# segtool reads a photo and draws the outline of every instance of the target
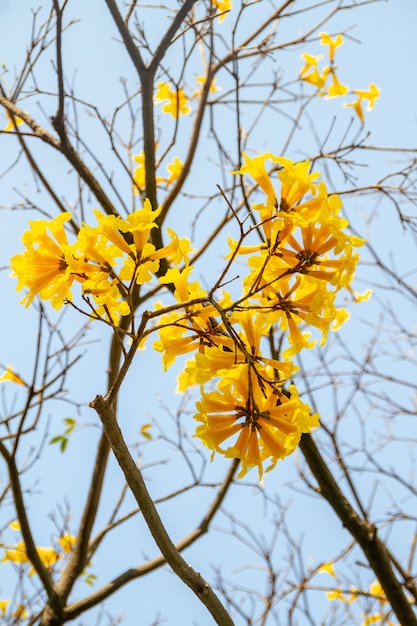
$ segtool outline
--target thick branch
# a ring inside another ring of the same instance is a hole
[[[209,585],[183,558],[171,540],[161,520],[145,484],[141,473],[134,461],[124,440],[117,422],[113,407],[101,396],[97,396],[91,405],[99,415],[115,456],[125,476],[127,482],[140,508],[153,537],[167,562],[180,579],[191,589],[210,612],[217,624],[224,626],[233,626],[233,621]]]
[[[60,606],[57,593],[50,574],[41,559],[36,549],[29,523],[23,498],[18,471],[16,466],[14,457],[11,455],[2,441],[0,441],[0,453],[3,457],[8,467],[10,482],[12,489],[16,512],[18,517],[25,546],[26,554],[39,577],[48,596],[49,603],[59,615],[60,610]]]
[[[101,185],[69,142],[64,129],[59,126],[56,128],[61,140],[59,140],[36,122],[30,115],[1,94],[0,95],[0,104],[14,116],[22,118],[27,125],[32,129],[33,135],[53,147],[65,156],[92,192],[105,212],[110,215],[119,215]]]
[[[97,448],[96,459],[89,490],[78,532],[76,545],[69,561],[63,572],[57,587],[61,600],[65,603],[77,579],[85,567],[88,559],[89,543],[93,526],[95,521],[102,493],[105,473],[110,449],[108,439],[103,432]],[[114,382],[117,378],[120,369],[121,351],[120,339],[115,331],[112,338],[109,357],[108,376],[108,389],[111,389]],[[121,318],[120,326],[121,330],[126,330],[131,319],[127,316]]]
[[[148,574],[166,564],[166,558],[161,555],[139,566],[128,570],[87,597],[67,607],[65,611],[65,620],[68,621],[74,619],[87,610],[102,602],[108,597],[133,580]],[[181,552],[193,544],[208,531],[212,520],[219,509],[233,481],[237,469],[239,465],[239,460],[235,459],[232,463],[223,483],[221,486],[200,525],[175,545],[176,549]]]
[[[417,618],[404,593],[403,587],[397,579],[392,568],[388,552],[384,544],[377,535],[377,528],[368,522],[361,519],[345,497],[320,453],[311,435],[303,434],[300,446],[309,466],[319,485],[320,494],[327,500],[345,527],[357,541],[365,554],[383,589],[388,600],[400,623],[409,626],[417,626]]]

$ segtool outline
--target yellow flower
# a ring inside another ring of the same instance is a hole
[[[381,604],[387,603],[387,599],[386,598],[385,593],[379,581],[375,581],[375,582],[371,584],[369,590],[371,595],[375,597]]]
[[[66,211],[51,221],[39,220],[29,222],[31,228],[23,234],[22,240],[26,248],[24,253],[13,256],[11,260],[12,275],[18,278],[17,292],[25,287],[29,288],[29,292],[25,296],[21,302],[28,307],[38,293],[42,299],[50,299],[53,307],[59,309],[65,300],[71,298],[71,288],[74,278],[69,272],[66,254],[68,243],[63,224],[71,219],[71,214]]]
[[[373,290],[369,289],[363,293],[362,294],[352,290],[348,285],[347,288],[349,292],[350,292],[353,298],[353,301],[357,303],[364,301],[368,301],[372,295],[372,291]]]
[[[14,125],[19,126],[25,123],[23,119],[18,116],[12,116],[12,115],[6,108],[6,115],[8,119],[8,123],[3,130],[5,131],[3,132],[9,132],[14,130],[16,126]]]
[[[302,80],[316,86],[319,90],[323,89],[327,79],[327,77],[332,68],[325,66],[320,74],[318,67],[318,63],[323,57],[323,55],[314,56],[307,53],[303,53],[300,58],[305,61],[304,67],[300,70],[299,77]]]
[[[336,316],[335,314],[334,322],[331,328],[332,332],[337,332],[345,322],[349,319],[350,315],[350,314],[346,309],[342,308],[336,311]]]
[[[161,206],[157,209],[153,210],[149,200],[145,199],[143,208],[137,210],[127,216],[123,223],[123,232],[128,232],[132,233],[134,242],[137,252],[142,252],[143,249],[148,240],[150,233],[153,228],[158,228],[156,221],[161,211]]]
[[[174,157],[173,162],[167,165],[167,169],[169,176],[165,179],[163,179],[167,187],[173,182],[178,179],[182,171],[183,167],[183,163],[178,157]]]
[[[29,386],[23,380],[20,376],[13,371],[12,366],[8,365],[6,370],[2,376],[0,376],[0,382],[10,381],[20,385]],[[14,523],[18,524],[18,521]]]
[[[332,577],[336,577],[336,574],[334,570],[334,564],[331,562],[326,562],[328,563],[324,563],[318,570],[318,573],[325,573],[331,575]]]
[[[370,615],[365,617],[364,621],[362,623],[363,626],[369,626],[370,624],[374,624],[378,622],[382,622],[384,615],[380,613],[375,613],[377,614]]]
[[[7,562],[7,561],[15,563],[19,563],[19,564],[28,562],[26,551],[25,543],[22,541],[16,544],[13,548],[5,548],[5,553],[3,557],[2,562]]]
[[[7,608],[10,604],[10,600],[0,600],[0,615],[4,617],[6,613],[7,609]]]
[[[64,533],[61,537],[58,538],[58,543],[62,549],[65,554],[69,554],[73,549],[75,545],[76,541],[76,537],[68,533]]]
[[[146,183],[145,176],[145,159],[144,150],[138,155],[134,155],[133,160],[139,164],[137,168],[135,168],[133,175],[134,184],[133,186],[133,190],[135,194],[145,190]],[[161,186],[164,183],[167,188],[180,176],[183,166],[182,160],[175,156],[173,161],[167,165],[168,177],[156,176],[156,182],[157,186]]]
[[[349,87],[340,83],[338,79],[334,70],[331,70],[332,78],[332,84],[328,87],[326,92],[325,99],[329,99],[345,95],[349,92]]]
[[[225,18],[227,14],[227,12],[231,10],[232,6],[232,1],[230,0],[211,0],[212,2],[212,6],[221,14],[218,19],[218,22],[221,23]]]
[[[12,614],[12,617],[21,620],[19,619],[26,620],[27,618],[27,612],[25,608],[22,604],[18,604],[16,608]]]
[[[369,84],[369,90],[355,90],[351,92],[359,97],[357,100],[351,103],[345,103],[344,107],[353,107],[357,115],[362,123],[364,122],[364,115],[362,105],[363,100],[368,100],[368,104],[367,109],[369,111],[373,109],[375,104],[376,99],[378,99],[380,95],[380,91],[374,83]]]
[[[330,600],[339,600],[343,602],[349,602],[349,601],[344,595],[341,589],[334,589],[326,594],[326,597]]]
[[[267,196],[267,203],[271,206],[276,206],[277,201],[276,198],[276,193],[273,185],[265,167],[265,160],[270,159],[272,155],[269,152],[252,158],[243,151],[244,163],[240,170],[231,171],[232,174],[249,174],[258,184]]]
[[[194,98],[198,96],[201,92],[203,87],[206,82],[206,76],[201,75],[201,76],[196,77],[196,81],[199,85],[198,89],[194,92],[192,97]],[[215,84],[216,80],[217,79],[213,78],[210,84],[209,91],[210,93],[214,93],[222,89],[219,87]]]
[[[342,35],[338,34],[334,40],[326,32],[320,32],[321,41],[321,45],[329,45],[329,59],[331,63],[334,61],[334,52],[337,47],[341,46],[344,42]]]
[[[315,195],[317,192],[317,186],[312,182],[320,176],[319,172],[309,173],[310,169],[310,161],[308,160],[299,163],[295,163],[289,159],[282,157],[273,157],[274,162],[282,166],[282,169],[278,172],[278,176],[281,182],[281,199],[279,207],[280,211],[287,212],[295,208],[295,205],[308,193]]]
[[[150,432],[149,431],[151,430],[152,426],[152,424],[148,423],[146,424],[145,424],[141,427],[140,432],[143,437],[148,440],[152,440],[153,438]]]
[[[163,105],[162,110],[163,112],[170,113],[174,118],[178,118],[182,114],[187,115],[191,110],[187,103],[188,100],[182,88],[176,90],[172,90],[169,82],[165,83],[159,81],[155,98],[155,103],[158,104],[167,100],[167,103]]]
[[[202,399],[196,403],[197,411],[195,418],[203,424],[196,429],[196,434],[208,448],[222,453],[227,457],[241,459],[242,465],[241,478],[251,467],[257,467],[261,478],[263,471],[263,462],[267,459],[273,461],[268,471],[274,467],[278,461],[294,451],[306,426],[309,430],[318,424],[318,417],[310,415],[309,408],[299,400],[294,387],[290,385],[290,398],[281,392],[278,384],[266,385],[265,380],[274,380],[260,369],[255,370],[249,363],[234,366],[221,372],[222,376],[218,384],[218,390],[210,393],[202,393]],[[226,449],[221,447],[224,442],[237,435],[234,443]]]
[[[21,529],[20,523],[17,519],[9,524],[9,528],[10,528],[15,531],[20,531]]]
[[[47,569],[51,569],[59,559],[61,557],[57,553],[52,547],[48,547],[44,548],[45,547],[36,546],[37,552],[43,564]],[[29,575],[33,575],[36,571],[33,567],[29,571]]]

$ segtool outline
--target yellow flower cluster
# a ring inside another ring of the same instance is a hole
[[[29,306],[37,294],[44,300],[50,300],[53,307],[59,309],[65,301],[72,301],[74,284],[80,285],[82,297],[88,304],[92,318],[101,318],[111,324],[116,324],[120,316],[128,315],[131,309],[130,299],[133,286],[150,282],[158,270],[161,257],[180,265],[186,259],[190,248],[188,239],[180,240],[174,231],[167,229],[172,242],[158,250],[149,241],[151,230],[158,227],[156,221],[161,209],[153,210],[149,201],[145,200],[144,206],[124,218],[106,215],[98,210],[94,211],[99,225],[92,227],[83,223],[73,244],[68,242],[64,224],[71,219],[71,213],[67,212],[50,221],[38,220],[30,222],[30,229],[23,234],[22,240],[26,249],[22,254],[15,255],[11,260],[12,273],[18,280],[17,290],[30,288],[21,302]]]
[[[351,588],[349,592],[343,591],[339,587],[327,593],[328,600],[338,600],[348,604],[352,603],[360,596],[364,596],[372,598],[378,605],[376,612],[368,613],[363,616],[362,626],[369,626],[372,624],[377,624],[389,626],[398,626],[398,624],[390,620],[384,611],[384,607],[388,602],[384,592],[378,580],[370,585],[369,590],[365,591],[361,591],[356,588]]]
[[[56,547],[36,547],[37,552],[43,564],[47,569],[51,570],[58,561],[63,559],[67,555],[71,553],[76,541],[75,537],[67,533],[57,538]],[[0,562],[10,562],[18,564],[23,564],[30,565],[30,561],[27,555],[24,541],[20,541],[12,547],[4,548],[4,556]],[[18,522],[14,522],[9,525],[13,530],[20,531],[20,525]],[[32,566],[29,569],[29,576],[31,576],[36,572]]]
[[[12,624],[19,624],[23,620],[27,620],[27,612],[25,608],[22,604],[18,604],[11,613],[12,614],[7,615],[11,602],[10,600],[0,600],[0,616],[4,618],[9,617],[13,619]],[[4,623],[9,623],[8,621]]]
[[[374,109],[376,99],[380,96],[379,90],[375,84],[371,83],[368,90],[354,90],[350,91],[348,86],[340,83],[336,73],[337,68],[334,62],[335,50],[344,43],[343,37],[340,33],[333,39],[325,32],[320,33],[322,45],[328,46],[328,53],[329,65],[325,66],[320,72],[319,67],[319,61],[323,60],[323,55],[319,55],[315,56],[308,53],[304,53],[300,56],[305,63],[304,67],[300,71],[300,79],[313,85],[318,88],[320,95],[324,95],[326,100],[327,99],[346,95],[350,93],[358,97],[354,102],[344,104],[345,107],[352,107],[362,123],[364,122],[364,116],[362,105],[364,99],[368,101],[367,111]],[[327,83],[331,78],[331,84]]]
[[[13,273],[19,279],[18,290],[28,286],[29,292],[22,301],[28,306],[37,294],[58,309],[65,300],[71,300],[73,284],[80,283],[82,296],[89,305],[91,316],[115,324],[119,317],[131,313],[130,299],[133,286],[149,282],[158,271],[162,257],[168,261],[168,270],[158,281],[172,291],[177,304],[165,309],[157,305],[153,316],[159,320],[152,330],[159,332],[153,348],[161,353],[164,369],[168,368],[179,355],[192,354],[179,378],[180,393],[195,384],[202,387],[195,418],[199,423],[196,434],[210,450],[242,461],[241,475],[254,466],[262,476],[264,462],[269,461],[269,470],[281,459],[294,451],[302,435],[318,425],[318,416],[299,398],[296,387],[289,382],[297,368],[292,361],[295,354],[317,343],[305,329],[310,328],[318,332],[323,345],[330,329],[335,330],[347,319],[349,313],[335,305],[336,292],[345,287],[357,302],[366,296],[355,295],[350,286],[359,256],[353,249],[363,244],[363,239],[346,234],[348,223],[340,214],[342,202],[337,195],[329,195],[318,172],[311,172],[309,161],[298,163],[268,153],[252,158],[244,153],[243,167],[233,174],[250,175],[265,195],[264,202],[253,205],[254,214],[259,216],[256,225],[244,231],[242,223],[239,241],[229,241],[230,248],[223,277],[230,271],[237,257],[247,259],[241,294],[237,298],[217,287],[208,292],[191,279],[193,268],[189,263],[190,242],[168,229],[171,242],[157,251],[149,239],[152,229],[156,228],[160,209],[153,211],[149,202],[126,218],[105,215],[96,210],[97,226],[82,225],[75,242],[69,243],[63,226],[72,216],[67,212],[49,223],[41,220],[30,223],[31,229],[23,234],[26,251],[12,258]],[[275,336],[288,338],[288,344],[282,353],[271,358],[265,354],[265,348]],[[278,194],[265,165],[269,159],[277,173],[280,190]]]
[[[53,573],[57,563],[63,561],[70,555],[74,548],[76,541],[76,537],[68,533],[64,533],[56,539],[54,547],[46,547],[36,546],[36,550],[41,561],[46,569]],[[22,569],[21,573],[25,572],[28,576],[32,576],[36,573],[27,555],[26,547],[24,541],[20,541],[11,547],[3,546],[4,554],[0,562],[1,563],[9,562]],[[29,618],[25,605],[20,604],[16,606],[9,600],[0,600],[0,616],[4,618],[14,618],[10,623],[19,624]],[[20,525],[17,520],[8,525],[14,531],[20,531]],[[95,577],[94,575],[85,576],[85,582],[90,585]]]
[[[363,240],[346,234],[347,220],[340,216],[341,202],[337,195],[328,195],[325,183],[318,181],[319,173],[310,173],[310,162],[297,163],[268,153],[251,159],[244,153],[244,165],[237,173],[250,175],[266,195],[265,202],[252,206],[259,215],[259,223],[237,241],[230,241],[229,264],[233,263],[237,255],[247,255],[248,274],[243,278],[243,295],[234,301],[227,292],[216,302],[196,281],[189,281],[192,267],[170,269],[160,282],[175,285],[174,295],[181,308],[161,317],[159,336],[153,347],[161,352],[165,369],[181,354],[195,353],[179,377],[179,392],[194,384],[201,384],[201,398],[197,403],[196,419],[200,423],[196,433],[208,448],[229,457],[242,459],[242,475],[255,466],[262,476],[264,460],[271,461],[269,469],[295,449],[303,432],[308,432],[318,424],[318,414],[311,415],[310,408],[299,399],[295,386],[288,383],[296,368],[291,359],[297,353],[316,344],[300,327],[312,326],[320,331],[324,343],[330,328],[335,330],[348,316],[347,312],[334,306],[336,293],[351,283],[358,258],[353,249],[363,244]],[[288,336],[289,344],[280,361],[263,355],[263,341],[279,329]],[[264,165],[267,158],[276,164],[281,190],[279,197]],[[243,246],[243,239],[256,233],[263,235],[259,244]],[[216,384],[216,390],[206,391],[206,384]]]

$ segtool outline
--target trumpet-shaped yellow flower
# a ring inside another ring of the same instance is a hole
[[[0,600],[0,615],[4,617],[6,614],[7,609],[10,604],[10,600]]]
[[[12,366],[8,365],[6,370],[3,375],[0,376],[0,382],[10,381],[20,385],[29,386],[25,382],[19,375],[14,372]]]
[[[293,387],[290,386],[290,399],[280,391],[279,385],[265,385],[261,372],[254,370],[250,364],[241,364],[229,369],[218,384],[218,390],[202,394],[202,399],[196,404],[198,411],[194,418],[203,423],[196,429],[196,434],[208,448],[222,453],[228,457],[241,459],[242,469],[239,476],[243,476],[250,468],[257,467],[260,478],[263,473],[263,462],[268,459],[273,462],[267,471],[273,468],[278,461],[292,452],[298,444],[302,432],[318,425],[318,416],[310,414],[309,407],[300,401],[296,393],[292,398]],[[221,447],[233,436],[234,440],[228,448]],[[270,379],[265,374],[265,380]]]
[[[336,574],[334,570],[334,564],[331,562],[326,562],[328,563],[324,563],[318,570],[318,573],[324,573],[328,574],[333,577],[336,577]]]
[[[346,95],[349,91],[349,86],[341,84],[334,70],[331,70],[332,80],[332,84],[328,87],[326,92],[325,99],[329,99]]]
[[[305,61],[304,67],[300,70],[299,77],[302,80],[311,84],[321,90],[324,88],[328,75],[331,70],[328,66],[324,67],[321,73],[318,68],[318,63],[323,57],[323,55],[319,55],[315,56],[307,53],[303,53],[300,58]]]
[[[141,252],[148,240],[151,230],[158,227],[156,221],[161,211],[161,207],[154,210],[149,200],[145,199],[143,208],[137,210],[133,213],[129,214],[124,222],[123,232],[131,233],[133,236],[133,241],[137,251]]]
[[[18,116],[12,116],[12,115],[6,108],[6,114],[8,121],[7,125],[3,128],[4,132],[9,132],[14,130],[16,126],[14,125],[19,126],[25,123],[23,119]]]
[[[157,88],[157,91],[154,99],[156,104],[168,101],[162,108],[162,112],[170,113],[172,117],[177,118],[181,115],[187,115],[191,110],[188,104],[188,99],[182,88],[172,90],[169,82],[164,83],[159,81]]]
[[[375,105],[375,101],[380,97],[380,91],[377,86],[372,82],[369,86],[369,90],[355,90],[351,92],[358,96],[357,100],[351,103],[345,103],[344,106],[347,107],[352,107],[362,123],[364,123],[364,115],[362,107],[362,103],[364,100],[368,100],[368,104],[367,109],[369,111],[373,109]]]
[[[244,162],[241,168],[230,173],[233,174],[248,174],[256,181],[267,197],[267,203],[268,207],[272,208],[277,206],[276,192],[272,183],[269,175],[266,170],[265,165],[265,160],[272,158],[271,154],[267,153],[251,158],[243,151]]]
[[[12,275],[18,279],[17,292],[27,287],[29,291],[21,301],[27,308],[38,294],[43,299],[50,299],[53,306],[59,310],[65,300],[71,298],[70,290],[75,277],[69,271],[66,255],[68,243],[63,224],[71,219],[71,214],[67,212],[61,214],[51,221],[39,220],[29,222],[31,228],[23,234],[22,240],[26,248],[23,254],[14,255],[11,260]]]
[[[324,32],[321,32],[320,35],[321,39],[320,41],[321,45],[328,45],[329,47],[328,53],[330,62],[333,63],[334,59],[334,52],[336,48],[340,46],[344,43],[343,36],[339,34],[333,39],[331,36]]]
[[[230,0],[211,0],[212,4],[212,6],[220,13],[218,20],[219,23],[222,23],[226,16],[229,11],[231,10],[232,6],[232,1]]]
[[[186,386],[194,384],[203,384],[216,377],[222,377],[228,369],[238,364],[250,362],[255,371],[267,368],[274,372],[275,382],[288,380],[297,369],[294,364],[269,358],[263,355],[261,344],[262,340],[268,333],[271,328],[272,324],[265,315],[246,311],[236,311],[230,317],[230,327],[228,331],[219,325],[213,329],[213,334],[211,344],[206,343],[199,351],[192,360],[188,361],[183,375],[179,377],[179,390],[185,390]]]

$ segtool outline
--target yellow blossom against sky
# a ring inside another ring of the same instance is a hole
[[[211,0],[212,4],[212,5],[216,10],[220,14],[218,20],[219,23],[222,23],[226,16],[228,11],[230,11],[232,7],[232,1],[230,0]]]
[[[253,177],[266,201],[252,206],[261,219],[253,230],[263,230],[264,240],[255,245],[246,245],[244,239],[229,242],[231,251],[227,258],[231,264],[236,255],[247,257],[248,273],[242,279],[242,297],[235,299],[224,291],[215,306],[197,280],[190,280],[192,267],[170,269],[159,282],[174,285],[174,297],[185,306],[162,316],[159,322],[159,338],[152,346],[162,354],[164,369],[168,368],[179,355],[194,353],[178,379],[178,392],[192,385],[201,385],[201,397],[195,417],[199,423],[196,434],[211,450],[242,460],[242,474],[254,466],[262,476],[264,462],[270,460],[270,468],[295,449],[301,435],[318,425],[318,419],[298,397],[296,388],[288,383],[295,368],[292,358],[304,349],[311,349],[318,341],[310,337],[312,328],[321,333],[321,346],[325,343],[330,330],[336,331],[348,317],[347,310],[336,305],[337,292],[351,284],[358,259],[355,249],[363,244],[363,239],[346,234],[347,220],[340,216],[341,200],[337,195],[329,195],[318,171],[312,173],[309,160],[299,163],[267,153],[252,158],[243,153],[243,166],[234,174]],[[282,361],[267,358],[263,353],[262,342],[272,329],[287,336],[288,346],[282,353]],[[266,168],[268,159],[276,169],[276,186]],[[205,386],[214,382],[217,390],[208,392]]]
[[[195,417],[199,424],[195,433],[210,450],[241,459],[242,475],[255,466],[262,477],[264,461],[269,463],[269,469],[295,449],[302,434],[318,426],[318,418],[300,398],[290,378],[296,369],[292,359],[300,352],[326,342],[330,330],[336,331],[348,317],[347,311],[336,303],[337,292],[351,285],[359,255],[355,250],[364,240],[347,234],[348,221],[340,215],[342,203],[337,195],[329,194],[319,172],[311,171],[310,160],[297,162],[268,153],[252,157],[243,152],[243,166],[233,174],[252,177],[265,200],[252,206],[260,221],[245,232],[239,241],[229,241],[230,252],[226,257],[225,277],[237,256],[246,260],[247,270],[242,276],[242,294],[237,297],[217,288],[210,292],[192,278],[193,268],[189,261],[191,242],[168,227],[169,242],[157,250],[151,239],[162,208],[154,209],[146,198],[142,207],[123,218],[94,209],[97,225],[83,224],[72,243],[68,240],[64,225],[71,220],[71,213],[63,213],[53,220],[33,220],[22,238],[26,250],[12,258],[12,270],[18,281],[17,289],[29,288],[22,302],[28,306],[37,295],[57,308],[79,296],[87,307],[86,314],[115,326],[121,316],[131,315],[131,289],[155,281],[163,259],[169,268],[158,280],[161,288],[168,286],[177,304],[165,312],[161,305],[155,305],[153,326],[146,333],[159,332],[152,348],[161,353],[164,370],[170,367],[180,355],[191,355],[178,379],[178,391],[184,391],[188,386],[200,385],[201,393]],[[279,360],[264,354],[263,341],[271,333],[280,334],[287,339]],[[182,166],[178,158],[169,170],[174,179]],[[261,242],[248,244],[253,231],[264,234]],[[53,564],[54,555],[45,549],[43,558]],[[273,179],[266,166],[267,161],[275,171]],[[3,379],[14,377],[11,369],[3,375]],[[15,548],[14,559],[21,553]]]
[[[322,31],[320,43],[325,46],[328,46],[328,58],[329,64],[320,69],[319,64],[324,57],[320,55],[315,56],[305,52],[299,57],[304,61],[304,65],[300,71],[299,76],[300,80],[309,83],[317,88],[319,95],[324,95],[325,99],[329,99],[352,94],[358,96],[357,100],[347,103],[343,106],[352,108],[361,122],[364,123],[364,115],[362,105],[363,100],[368,100],[367,110],[369,111],[373,109],[377,98],[379,98],[380,92],[375,84],[371,83],[368,90],[351,89],[346,85],[341,83],[336,73],[337,67],[334,62],[335,58],[335,50],[344,43],[343,36],[339,33],[333,38],[328,34]],[[332,83],[328,86],[328,80],[330,76]]]
[[[6,114],[8,121],[7,125],[3,128],[4,132],[9,132],[14,130],[16,126],[14,125],[19,126],[25,123],[23,119],[17,116],[12,117],[12,116],[6,108]]]
[[[157,186],[164,186],[167,188],[180,177],[183,166],[182,161],[176,156],[171,163],[167,165],[168,176],[165,177],[161,176],[157,176],[155,180]],[[134,183],[133,188],[135,194],[145,190],[145,159],[144,150],[139,154],[133,156],[133,160],[139,165],[134,169],[133,178]]]
[[[154,100],[156,104],[166,103],[162,107],[162,111],[166,113],[170,113],[172,117],[177,118],[181,115],[185,115],[189,114],[191,110],[188,104],[188,99],[182,88],[175,89],[171,89],[171,84],[168,82],[159,82],[157,88]]]
[[[186,261],[190,248],[188,240],[180,239],[172,229],[168,230],[171,242],[158,251],[149,240],[151,231],[159,226],[155,222],[161,210],[152,210],[149,201],[145,199],[144,206],[124,218],[104,214],[98,208],[94,211],[98,224],[95,228],[83,223],[74,242],[69,244],[63,224],[71,219],[71,214],[67,212],[50,221],[40,220],[30,221],[30,230],[25,231],[22,240],[27,249],[21,254],[17,254],[11,259],[12,275],[18,279],[17,290],[30,289],[21,302],[29,306],[37,295],[46,300],[50,300],[53,307],[59,309],[64,303],[73,301],[74,285],[79,287],[77,291],[87,299],[93,317],[102,318],[113,325],[121,317],[130,313],[129,297],[133,286],[151,281],[158,270],[161,258],[175,259],[179,263]],[[128,244],[124,234],[132,237],[133,243]]]

